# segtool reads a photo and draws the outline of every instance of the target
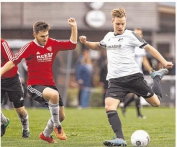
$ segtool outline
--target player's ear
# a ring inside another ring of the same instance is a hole
[[[114,18],[113,17],[111,22],[113,23],[114,22]]]
[[[33,35],[35,39],[37,35],[34,31],[33,34]]]

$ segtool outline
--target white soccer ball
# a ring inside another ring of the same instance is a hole
[[[134,147],[147,147],[150,142],[150,137],[148,133],[146,131],[142,130],[138,130],[134,132],[131,136],[131,142]]]

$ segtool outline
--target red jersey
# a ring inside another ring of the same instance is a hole
[[[70,42],[72,41],[60,41],[50,38],[48,38],[48,40],[45,46],[41,46],[35,42],[35,40],[32,41],[24,46],[16,53],[12,59],[12,60],[16,65],[24,58],[25,58],[28,69],[28,80],[27,85],[49,85],[53,86],[55,85],[53,77],[52,69],[52,65],[55,57],[58,52],[58,51],[69,50],[75,49],[76,45],[77,44]]]
[[[1,38],[1,67],[7,62],[12,59],[13,54],[11,49],[10,48],[8,44],[5,40]],[[14,67],[10,70],[4,74],[3,74],[1,78],[3,79],[7,78],[11,78],[15,76],[17,73],[18,67],[16,66]]]

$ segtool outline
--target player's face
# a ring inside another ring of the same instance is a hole
[[[116,17],[112,19],[112,22],[114,30],[115,35],[119,35],[123,34],[126,26],[126,18],[124,17],[120,18]]]
[[[45,46],[49,37],[49,32],[47,31],[39,31],[38,34],[34,33],[34,36],[38,44],[42,46]]]

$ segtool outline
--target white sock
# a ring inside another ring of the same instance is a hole
[[[48,121],[47,125],[44,130],[43,133],[44,136],[49,137],[53,131],[53,126],[54,124],[51,117]]]
[[[24,130],[29,130],[29,124],[28,113],[26,113],[26,116],[22,116],[21,114],[17,114],[19,115],[20,122],[21,121],[23,131]]]
[[[1,113],[1,123],[4,124],[7,122],[7,118],[4,116],[2,112]]]
[[[59,126],[60,125],[59,116],[59,104],[51,104],[49,101],[49,108],[53,123],[54,123],[54,126]]]

